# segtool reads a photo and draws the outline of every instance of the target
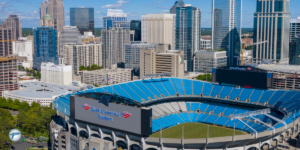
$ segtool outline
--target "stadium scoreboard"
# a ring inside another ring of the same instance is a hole
[[[258,69],[258,68],[242,66],[238,66],[240,67],[221,67],[217,69],[213,69],[212,72],[212,82],[218,83],[219,85],[226,86],[231,86],[235,87],[238,86],[246,88],[247,88],[267,89],[272,87],[272,82],[273,74],[269,73],[265,70]]]
[[[152,109],[141,108],[119,104],[113,103],[104,104],[99,102],[99,100],[88,98],[75,96],[71,96],[70,101],[70,117],[73,118],[77,122],[81,122],[86,124],[90,124],[94,126],[105,128],[110,130],[133,134],[140,136],[148,136],[152,134]]]

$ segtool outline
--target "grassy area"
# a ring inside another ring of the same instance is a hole
[[[207,124],[195,123],[185,123],[163,130],[162,133],[162,137],[165,138],[182,138],[182,128],[184,128],[184,137],[185,139],[194,138],[207,138],[207,129],[208,125]],[[228,128],[224,127],[209,125],[209,138],[218,137],[232,136],[233,134],[233,129]],[[242,135],[247,134],[246,132],[235,130],[235,135]],[[150,136],[151,137],[155,137],[159,138],[160,136],[160,132],[157,132]]]
[[[24,136],[27,135],[29,137],[36,138],[40,138],[40,136],[47,137],[49,139],[48,135],[49,135],[47,130],[44,135],[44,132],[36,132],[36,136],[34,136],[35,134],[28,133],[22,129],[18,127],[17,126],[18,131],[19,129],[23,136],[24,134]],[[45,142],[47,142],[46,140]]]

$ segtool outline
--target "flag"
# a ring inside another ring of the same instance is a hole
[[[113,81],[113,84],[115,84],[115,81]]]
[[[103,78],[102,84],[105,80]]]
[[[109,77],[108,82],[111,81],[111,77],[110,79]]]
[[[42,101],[41,103],[39,99],[38,102],[40,104],[42,104]]]

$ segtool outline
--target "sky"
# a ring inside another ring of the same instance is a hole
[[[70,8],[75,7],[93,7],[95,11],[95,27],[102,27],[102,17],[106,16],[108,9],[121,9],[128,14],[128,20],[141,20],[141,15],[145,14],[158,13],[162,13],[169,12],[170,9],[174,4],[176,0],[64,0],[65,16],[65,25],[70,25]],[[27,28],[38,27],[40,23],[39,16],[39,9],[41,4],[44,0],[0,0],[0,19],[3,21],[10,14],[16,14],[20,17],[23,28]],[[211,16],[212,0],[184,0],[185,4],[190,4],[195,7],[201,8],[202,16],[201,20],[202,28],[211,28]],[[253,14],[256,8],[256,0],[243,0],[242,13],[242,28],[253,28]],[[298,9],[300,5],[300,0],[290,0],[290,6],[291,18],[296,18],[300,16],[300,12]]]

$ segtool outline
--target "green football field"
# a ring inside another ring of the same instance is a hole
[[[163,130],[162,133],[162,137],[165,138],[182,138],[182,130],[184,127],[184,137],[185,139],[194,138],[207,138],[207,130],[208,126],[207,124],[195,123],[185,123]],[[228,128],[219,126],[209,125],[209,138],[218,137],[232,136],[233,134],[233,129]],[[242,131],[236,130],[235,131],[235,135],[240,135],[249,134],[247,133]],[[149,137],[155,137],[159,138],[160,136],[160,132],[157,132],[153,134]]]

